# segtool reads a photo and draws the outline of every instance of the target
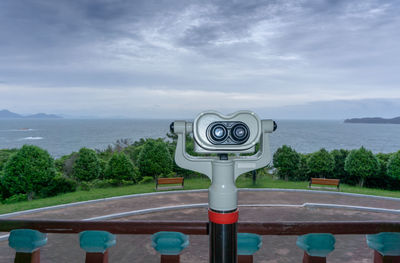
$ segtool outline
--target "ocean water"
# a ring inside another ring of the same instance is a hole
[[[87,147],[95,149],[103,149],[120,139],[129,139],[133,141],[143,138],[153,138],[166,137],[171,120],[145,120],[123,119],[101,119],[83,120],[61,119],[48,120],[42,119],[12,119],[8,120],[0,120],[0,149],[7,148],[18,148],[25,144],[37,145],[47,150],[56,158],[78,150],[82,147]],[[309,153],[324,148],[328,150],[339,149],[354,149],[363,146],[375,152],[394,152],[400,150],[400,125],[390,124],[346,124],[340,121],[292,120],[277,120],[278,128],[270,137],[271,150],[274,152],[277,148],[284,144],[290,145],[298,151],[304,153]]]

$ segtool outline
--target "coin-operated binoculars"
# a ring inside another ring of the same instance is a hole
[[[273,132],[277,126],[273,120],[260,120],[256,114],[250,111],[239,111],[230,115],[224,115],[214,111],[206,111],[199,114],[194,122],[176,121],[171,124],[171,131],[178,135],[175,161],[178,166],[207,175],[211,180],[211,185],[209,189],[209,208],[208,212],[210,224],[210,262],[217,263],[237,263],[237,231],[236,224],[238,220],[237,193],[235,182],[239,175],[268,165],[271,161],[268,134]],[[186,135],[192,133],[195,144],[194,151],[201,154],[219,154],[216,156],[191,156],[186,151]],[[255,153],[256,143],[260,143],[259,151],[251,156],[239,156],[240,153]],[[237,155],[230,156],[233,153]]]

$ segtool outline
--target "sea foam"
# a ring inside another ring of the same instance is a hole
[[[21,140],[41,140],[45,138],[42,137],[26,137],[24,138],[19,139]]]

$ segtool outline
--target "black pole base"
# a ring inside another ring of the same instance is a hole
[[[210,221],[209,246],[210,244],[209,251],[210,263],[237,263],[237,223],[227,224],[220,224]],[[219,213],[223,213],[225,212],[215,211],[213,212]]]

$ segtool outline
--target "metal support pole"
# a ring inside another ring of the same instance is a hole
[[[210,235],[209,239],[210,251],[210,263],[237,263],[237,227],[236,223],[228,224],[221,224],[210,221]],[[224,214],[216,211],[213,212],[217,213]]]

